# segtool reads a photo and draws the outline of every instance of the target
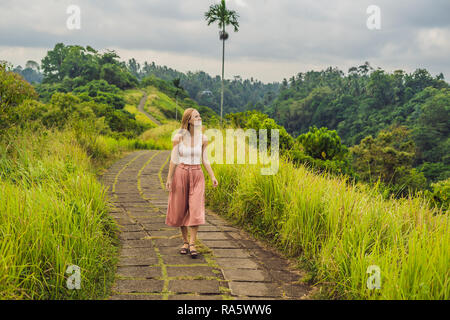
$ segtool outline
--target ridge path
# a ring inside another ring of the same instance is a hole
[[[179,229],[165,225],[165,219],[169,193],[165,189],[165,180],[161,177],[167,177],[170,150],[141,150],[130,153],[114,163],[101,177],[101,182],[108,187],[108,193],[113,202],[110,213],[119,226],[120,252],[119,260],[110,300],[149,300],[230,299],[308,299],[312,288],[297,281],[302,277],[300,272],[294,268],[290,262],[245,232],[234,226],[207,208],[206,213],[206,224],[199,227],[198,238],[196,247],[200,254],[196,260],[187,255],[179,255],[179,250],[183,243]]]

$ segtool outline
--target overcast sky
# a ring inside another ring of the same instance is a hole
[[[239,14],[239,31],[235,32],[228,26],[230,36],[225,45],[225,79],[240,74],[244,80],[251,77],[264,82],[281,81],[300,72],[323,69],[330,66],[337,67],[347,73],[349,67],[362,65],[367,60],[374,67],[380,67],[389,71],[400,69],[411,72],[418,68],[426,68],[434,76],[442,72],[446,80],[450,80],[450,0],[231,0],[227,0],[227,7]],[[217,0],[101,0],[97,1],[69,0],[0,0],[0,59],[24,66],[27,60],[40,61],[56,43],[89,45],[99,50],[114,49],[124,61],[134,56],[139,63],[146,61],[170,67],[183,72],[202,70],[213,76],[221,74],[222,43],[219,39],[217,23],[207,26],[204,16],[210,5],[221,1]],[[80,7],[81,29],[70,30],[66,24],[70,15],[66,11],[71,4]],[[367,20],[374,21],[366,10],[371,4],[380,8],[380,29],[369,30]]]

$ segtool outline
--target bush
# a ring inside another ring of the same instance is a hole
[[[20,116],[16,109],[24,101],[28,99],[37,99],[37,94],[32,85],[25,81],[22,76],[9,70],[5,62],[0,62],[0,135],[8,128],[15,125],[21,121]]]
[[[432,192],[428,192],[428,195],[432,200],[436,206],[441,208],[445,211],[449,211],[448,210],[450,206],[450,178],[448,178],[448,179],[436,182],[431,184],[432,190]]]
[[[285,128],[277,124],[274,120],[270,118],[265,114],[260,112],[255,111],[247,113],[247,118],[245,124],[245,128],[250,128],[256,130],[257,132],[261,129],[266,129],[268,137],[267,143],[270,144],[271,140],[271,129],[279,130],[279,144],[280,154],[285,154],[288,150],[292,148],[294,144],[294,140],[285,129]],[[258,138],[259,141],[259,135]]]
[[[119,67],[119,66],[115,64],[108,63],[103,65],[100,72],[100,78],[106,80],[110,84],[114,85],[121,89],[125,89],[132,88],[138,85],[137,79],[128,72],[126,72]]]
[[[306,153],[310,156],[316,159],[328,160],[332,160],[335,158],[343,159],[344,154],[348,152],[347,148],[341,144],[341,140],[336,131],[334,130],[328,130],[325,126],[319,129],[315,126],[313,126],[308,133],[298,136],[296,140],[302,144]]]
[[[341,175],[344,174],[350,177],[357,179],[358,177],[351,166],[351,162],[349,158],[346,158],[342,160],[334,159],[336,160],[328,160],[316,159],[304,153],[300,146],[298,145],[288,152],[287,157],[295,166],[303,165],[308,167],[312,169],[318,173],[326,172],[337,175]]]

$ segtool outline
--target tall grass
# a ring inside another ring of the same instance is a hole
[[[78,120],[67,126],[67,130],[73,131],[74,135],[72,137],[70,143],[77,144],[81,146],[85,150],[91,161],[96,168],[102,168],[108,166],[112,160],[116,159],[124,152],[139,149],[163,149],[158,141],[151,140],[145,141],[139,138],[135,138],[131,139],[123,137],[117,138],[101,135],[94,129],[91,127],[89,122],[82,120]]]
[[[166,123],[171,118],[175,118],[175,109],[178,109],[179,120],[183,114],[184,110],[180,105],[181,100],[177,107],[176,101],[158,89],[153,86],[148,86],[144,89],[148,94],[148,98],[144,106],[144,110],[148,112],[156,119],[162,123]]]
[[[398,200],[393,199],[385,200],[374,188],[361,184],[355,185],[348,182],[346,178],[314,173],[302,164],[298,168],[281,157],[278,174],[272,175],[260,175],[260,165],[212,164],[213,169],[220,186],[214,190],[209,183],[206,192],[209,206],[256,234],[270,241],[287,254],[298,258],[301,266],[310,270],[313,279],[322,285],[328,297],[350,299],[449,299],[450,241],[449,216],[447,212],[429,208],[424,198],[410,197]],[[381,289],[367,289],[367,269],[372,264],[381,268]]]
[[[154,149],[171,150],[173,146],[171,140],[173,131],[179,129],[180,125],[180,121],[168,121],[168,122],[159,126],[150,129],[146,131],[140,135],[139,139],[154,146],[153,150]]]
[[[137,107],[133,105],[125,105],[124,110],[130,113],[135,115],[135,118],[138,123],[145,125],[149,125],[152,127],[156,127],[157,125],[145,115],[139,111]]]
[[[45,130],[32,133],[28,131],[18,132],[15,138],[0,142],[0,299],[71,299],[100,298],[106,295],[114,275],[117,251],[115,234],[116,226],[108,213],[108,201],[105,189],[96,179],[90,158],[76,139],[76,134],[72,131],[53,131]],[[69,265],[78,265],[81,270],[81,290],[69,290],[66,285],[67,276],[66,271]],[[106,153],[113,152],[116,147],[105,138],[105,147],[110,148]]]
[[[138,106],[140,101],[143,96],[143,92],[141,90],[137,89],[130,89],[123,92],[125,93],[123,93],[126,103],[124,110],[125,110],[135,115],[135,118],[137,122],[145,125],[149,125],[152,127],[156,127],[157,125],[145,115],[140,112],[139,111],[137,107]]]

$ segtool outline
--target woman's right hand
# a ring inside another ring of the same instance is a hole
[[[172,182],[171,179],[167,179],[166,186],[167,191],[170,191],[171,190],[171,186]]]

